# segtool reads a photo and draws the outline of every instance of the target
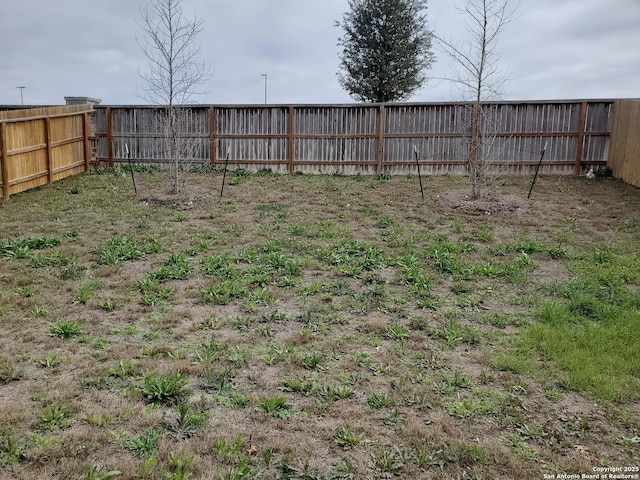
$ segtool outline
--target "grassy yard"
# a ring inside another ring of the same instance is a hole
[[[495,179],[491,195],[511,208],[473,212],[451,206],[469,190],[463,177],[427,177],[424,203],[415,177],[282,176],[234,171],[220,200],[221,173],[188,174],[184,196],[167,195],[170,181],[164,172],[137,172],[138,196],[134,195],[130,176],[120,170],[77,176],[0,202],[0,479],[318,479],[543,478],[544,474],[592,474],[594,467],[638,467],[640,459],[640,190],[611,179],[542,177],[527,201],[528,177]]]

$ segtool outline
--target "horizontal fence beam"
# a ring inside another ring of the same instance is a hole
[[[46,114],[33,116],[23,117],[4,119],[0,118],[0,123],[7,123],[5,124],[14,123],[21,123],[26,121],[43,120],[49,118],[49,119],[58,118],[64,118],[77,116],[81,114],[88,113],[93,113],[93,109],[90,110],[76,111],[68,113],[63,113],[47,115]]]

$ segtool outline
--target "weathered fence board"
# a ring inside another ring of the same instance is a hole
[[[3,198],[8,199],[10,195],[43,185],[89,169],[91,157],[90,139],[91,131],[89,115],[92,111],[90,105],[76,105],[72,106],[47,107],[5,111],[0,112],[0,160],[2,173],[0,187]]]
[[[424,173],[465,173],[471,141],[471,106],[463,103],[405,104],[218,106],[189,106],[184,113],[184,127],[179,135],[188,146],[182,153],[190,162],[223,165],[228,151],[230,165],[253,169],[268,168],[280,173],[312,173],[375,174],[387,171],[393,174],[416,173],[415,149]],[[591,100],[586,101],[524,102],[502,102],[482,104],[483,114],[488,120],[484,133],[484,150],[498,172],[529,173],[536,166],[543,147],[548,144],[542,173],[579,174],[587,164],[595,166],[607,163],[612,100]],[[96,115],[97,160],[111,166],[128,160],[124,146],[128,145],[132,162],[168,164],[168,152],[163,125],[165,108],[144,106],[112,107],[99,106]]]
[[[620,100],[615,102],[613,120],[613,131],[611,139],[611,146],[609,151],[608,166],[612,169],[614,176],[620,178],[626,182],[640,188],[640,100]]]

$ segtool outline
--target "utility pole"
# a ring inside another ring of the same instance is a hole
[[[24,106],[23,95],[23,90],[27,87],[23,86],[19,86],[15,88],[17,88],[20,89],[21,103],[22,106]]]
[[[264,103],[267,104],[267,73],[264,73],[260,75],[264,77]]]

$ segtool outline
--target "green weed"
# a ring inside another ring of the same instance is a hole
[[[85,283],[81,284],[76,295],[73,298],[73,303],[80,304],[85,304],[93,297],[94,293],[102,287],[102,283],[98,280],[92,280]]]
[[[352,239],[347,239],[329,248],[317,250],[315,255],[321,260],[329,264],[339,266],[342,273],[351,276],[356,276],[365,271],[371,271],[377,269],[386,267],[390,264],[390,260],[385,256],[379,247],[356,241]]]
[[[12,430],[9,426],[6,425],[0,428],[0,467],[5,467],[18,463],[25,458],[25,448],[14,436]]]
[[[106,300],[100,304],[100,309],[105,310],[107,312],[112,312],[117,309],[120,304],[117,300],[109,299]]]
[[[130,439],[126,439],[123,443],[124,448],[133,455],[139,457],[150,455],[154,453],[157,449],[161,432],[154,428],[151,427],[146,429],[144,433]]]
[[[405,452],[401,451],[396,445],[395,447],[372,453],[372,465],[375,470],[384,477],[397,476],[401,475],[405,469],[407,464],[410,460],[409,455]]]
[[[38,364],[43,367],[46,368],[51,368],[55,367],[58,363],[59,360],[57,355],[53,354],[49,354],[51,355],[46,355],[37,359]]]
[[[170,452],[168,458],[169,470],[163,470],[163,476],[172,480],[185,480],[190,477],[193,470],[196,464],[196,457],[194,453],[183,450],[176,452]]]
[[[111,422],[110,418],[106,413],[99,414],[95,414],[88,412],[85,417],[85,422],[86,424],[98,427],[103,427],[107,425]]]
[[[15,260],[27,258],[29,257],[32,250],[37,250],[56,247],[60,245],[61,241],[54,237],[45,236],[41,237],[28,237],[23,239],[9,240],[0,240],[0,254],[6,258]]]
[[[496,413],[496,407],[493,401],[489,398],[480,398],[476,400],[469,399],[452,402],[447,404],[446,408],[450,415],[457,417],[465,418],[488,415]]]
[[[42,306],[36,306],[30,311],[30,316],[34,318],[41,318],[45,317],[49,315],[49,311],[46,307]]]
[[[0,384],[5,384],[10,382],[21,378],[22,375],[23,374],[16,369],[12,360],[4,357],[0,357]]]
[[[75,228],[65,232],[64,235],[67,238],[73,241],[77,240],[81,238],[81,234],[79,230]]]
[[[144,384],[142,388],[143,395],[152,403],[175,403],[182,399],[188,392],[186,388],[188,381],[187,375],[180,373],[171,373],[161,376],[149,376],[144,379]]]
[[[236,459],[241,456],[245,443],[244,439],[240,434],[232,441],[228,441],[223,437],[215,439],[211,447],[212,452],[219,458],[223,460]]]
[[[225,369],[220,371],[205,370],[202,374],[202,388],[209,393],[215,393],[228,392],[233,388],[234,384],[235,371],[231,369]]]
[[[148,238],[141,240],[124,235],[115,237],[107,242],[97,253],[98,257],[98,263],[110,265],[115,265],[123,261],[135,260],[142,258],[147,255],[161,252],[163,248],[154,238]]]
[[[214,305],[226,305],[233,299],[242,298],[248,295],[248,290],[246,286],[240,282],[227,280],[228,281],[223,281],[208,287],[201,287],[200,292],[200,298],[205,303],[210,303]]]
[[[305,354],[302,359],[302,364],[305,369],[312,370],[318,370],[323,359],[323,355],[317,352],[313,352],[315,353]]]
[[[360,439],[357,434],[352,431],[349,426],[343,426],[338,430],[334,436],[334,440],[339,447],[346,450],[352,448],[360,443]]]
[[[206,275],[229,279],[236,278],[239,274],[239,270],[233,264],[230,255],[226,254],[217,254],[219,255],[214,255],[203,258],[200,263],[201,268]]]
[[[274,417],[280,418],[284,418],[288,417],[291,413],[291,405],[287,402],[285,398],[280,396],[271,397],[263,398],[259,400],[258,405],[263,411],[270,415]]]
[[[50,325],[50,335],[58,337],[67,340],[73,337],[78,336],[82,333],[81,326],[82,322],[76,321],[59,321]]]
[[[45,406],[43,409],[40,420],[41,420],[41,427],[46,430],[51,431],[58,429],[64,429],[71,426],[71,411],[63,405],[56,403]]]
[[[374,410],[378,410],[382,408],[393,407],[395,404],[395,399],[386,393],[374,392],[368,396],[367,401],[367,405]]]
[[[176,410],[176,425],[175,430],[181,434],[182,436],[187,438],[195,435],[207,425],[210,419],[211,415],[208,411],[204,411],[200,408],[185,402],[178,402],[175,408]]]
[[[26,298],[30,298],[34,296],[37,293],[38,289],[36,286],[30,285],[20,288],[18,292],[21,297]]]
[[[152,282],[163,283],[172,280],[184,280],[188,278],[191,272],[192,267],[188,258],[183,252],[179,254],[171,254],[165,261],[162,267],[158,270],[147,273],[147,279]]]
[[[137,373],[138,367],[128,360],[124,359],[119,361],[118,363],[110,367],[108,370],[109,375],[122,379],[133,376]]]
[[[101,467],[95,466],[91,466],[87,473],[86,480],[108,480],[116,477],[122,474],[122,472],[117,470],[103,471]]]
[[[492,226],[488,225],[481,225],[473,235],[483,241],[488,242],[495,240],[495,234]]]
[[[396,321],[392,324],[385,327],[385,336],[390,339],[395,340],[403,341],[408,338],[410,331],[406,326],[401,323]]]

